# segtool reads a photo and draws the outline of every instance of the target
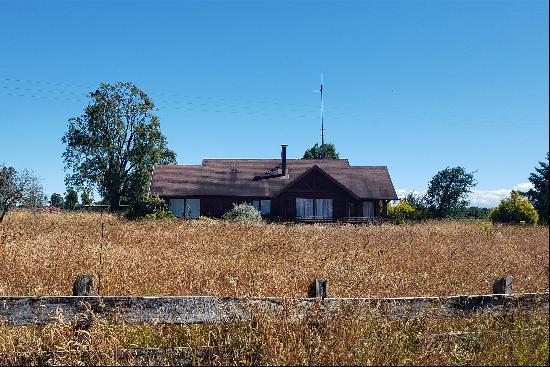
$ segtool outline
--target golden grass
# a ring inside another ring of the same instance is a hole
[[[337,225],[243,224],[220,221],[143,220],[128,221],[115,216],[90,213],[34,214],[27,212],[11,212],[0,226],[0,295],[70,295],[73,279],[79,274],[94,274],[97,284],[102,221],[105,226],[102,283],[102,295],[199,295],[304,297],[308,285],[316,276],[330,279],[330,297],[451,295],[489,293],[494,280],[506,274],[514,275],[514,292],[548,291],[549,233],[547,227],[489,226],[481,222],[449,221],[420,223],[397,226],[390,224],[369,226]]]
[[[43,327],[14,327],[0,326],[0,363],[4,365],[37,364],[107,365],[124,364],[179,364],[182,360],[170,355],[170,348],[187,348],[189,352],[185,360],[196,365],[548,365],[548,314],[535,314],[528,317],[513,314],[505,317],[495,318],[485,315],[454,319],[393,321],[383,320],[355,320],[351,314],[329,322],[311,320],[300,324],[262,320],[239,324],[165,326],[159,325],[127,326],[98,322],[89,330],[77,331],[69,324],[54,324]],[[145,355],[120,355],[121,350],[139,350],[159,347],[168,350],[166,357],[153,361]],[[467,335],[448,335],[449,331],[468,331]]]
[[[35,214],[20,211],[10,213],[0,227],[0,295],[70,295],[73,279],[79,274],[94,274],[97,283],[102,222],[105,228],[102,280],[102,295],[203,295],[305,297],[308,283],[318,276],[330,279],[329,295],[335,297],[489,294],[494,280],[506,274],[514,275],[514,292],[548,291],[548,227],[493,226],[483,222],[449,221],[420,223],[397,226],[389,224],[371,226],[333,225],[241,224],[218,221],[143,220],[128,221],[115,216],[90,213]],[[530,315],[510,314],[499,318],[484,314],[448,319],[392,320],[360,319],[349,313],[329,321],[315,316],[297,324],[280,320],[258,319],[248,323],[204,325],[116,325],[97,320],[89,330],[77,330],[72,324],[52,324],[44,326],[15,327],[0,324],[0,364],[18,365],[25,364],[175,364],[182,361],[169,355],[160,360],[139,356],[116,354],[118,349],[187,347],[193,364],[234,365],[358,365],[496,365],[548,365],[548,312]],[[465,337],[448,336],[448,332],[473,332]]]

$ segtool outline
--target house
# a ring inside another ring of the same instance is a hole
[[[179,217],[196,218],[200,216],[220,217],[232,208],[234,203],[248,202],[256,207],[264,217],[272,219],[317,220],[328,221],[332,220],[367,221],[387,215],[387,202],[398,199],[386,166],[350,166],[348,159],[305,160],[301,159],[286,159],[286,145],[282,145],[281,159],[204,159],[201,165],[159,165],[154,167],[150,193],[164,198],[172,211]]]

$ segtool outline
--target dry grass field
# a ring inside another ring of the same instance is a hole
[[[70,295],[73,279],[79,274],[98,274],[102,222],[104,226],[102,278],[102,295],[201,295],[305,297],[308,283],[317,276],[329,278],[331,297],[452,295],[489,293],[494,279],[506,274],[514,275],[514,292],[548,292],[549,250],[549,227],[492,226],[482,222],[448,221],[400,225],[328,225],[240,224],[218,221],[139,220],[129,221],[114,216],[95,213],[34,214],[27,212],[12,212],[0,226],[0,295]],[[351,314],[332,321],[314,319],[300,324],[269,320],[258,320],[243,324],[168,326],[145,325],[141,326],[113,325],[99,322],[86,331],[77,331],[69,324],[26,327],[12,327],[0,324],[0,364],[103,364],[152,363],[145,358],[120,357],[112,351],[121,348],[170,347],[190,347],[193,364],[243,365],[254,364],[468,364],[548,364],[548,313],[526,316],[517,313],[498,318],[483,314],[465,318],[408,320],[357,320]],[[448,337],[447,332],[472,331],[467,338]],[[176,363],[168,358],[157,363]],[[207,349],[208,359],[198,351]]]
[[[316,276],[330,279],[330,294],[335,297],[388,296],[427,296],[489,293],[494,280],[506,274],[514,275],[514,291],[519,292],[547,291],[549,270],[548,227],[489,226],[480,222],[446,221],[404,225],[330,225],[238,224],[221,221],[142,220],[130,221],[96,213],[33,214],[26,212],[10,213],[0,227],[0,295],[70,295],[73,279],[80,273],[98,275],[102,221],[104,225],[104,246],[102,280],[102,295],[200,295],[304,297],[308,285]]]

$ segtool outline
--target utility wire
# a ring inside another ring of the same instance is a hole
[[[313,109],[291,108],[282,109],[279,105],[275,111],[261,107],[250,106],[259,101],[241,100],[248,103],[242,105],[238,103],[224,104],[216,101],[229,100],[225,98],[205,97],[151,92],[149,95],[181,97],[177,100],[162,98],[154,100],[155,104],[163,109],[171,109],[179,111],[185,111],[211,113],[226,113],[234,115],[250,115],[297,118],[309,118],[314,121],[317,111]],[[467,126],[477,126],[481,125],[515,127],[531,127],[540,125],[516,120],[502,120],[494,121],[492,117],[485,116],[480,119],[478,116],[470,121],[466,121],[467,117],[453,116],[432,116],[416,112],[395,110],[386,112],[372,110],[367,112],[369,124],[380,126],[389,125],[403,125],[412,119],[418,121],[431,121],[438,119],[442,125]],[[16,97],[26,97],[38,99],[50,99],[63,101],[86,102],[88,94],[81,91],[61,90],[55,90],[61,87],[95,89],[87,85],[8,78],[0,78],[0,82],[22,83],[49,86],[48,90],[40,87],[36,88],[8,85],[0,85],[0,94]],[[332,121],[362,121],[362,119],[347,112],[332,112],[333,108],[324,111]],[[283,106],[297,106],[297,104],[289,103]],[[274,101],[269,103],[280,105],[282,103]],[[423,126],[422,122],[416,125]],[[58,94],[63,96],[54,96]],[[401,116],[405,116],[404,120]]]

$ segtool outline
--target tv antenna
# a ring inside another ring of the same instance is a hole
[[[325,132],[324,125],[324,118],[323,114],[324,110],[323,97],[323,74],[321,74],[320,96],[321,100],[320,101],[320,107],[321,127],[321,139],[322,137],[321,144],[321,158],[323,159],[325,158],[324,149],[325,151],[324,138],[324,130]]]

